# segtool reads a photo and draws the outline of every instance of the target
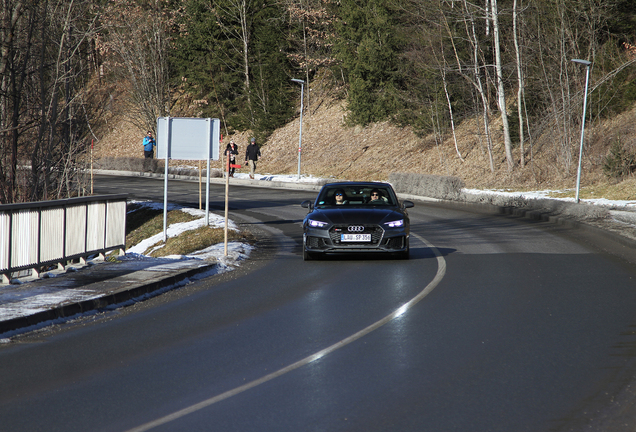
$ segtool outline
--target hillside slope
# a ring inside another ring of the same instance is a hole
[[[568,171],[555,162],[557,157],[546,145],[524,168],[518,167],[511,173],[507,172],[501,136],[494,136],[495,173],[491,172],[481,126],[476,122],[464,122],[457,129],[457,150],[451,133],[442,140],[434,136],[418,137],[409,127],[401,128],[385,122],[373,124],[366,127],[345,127],[346,113],[343,102],[327,96],[321,97],[312,94],[313,98],[303,117],[301,173],[321,177],[350,180],[387,180],[390,172],[413,172],[460,177],[469,188],[566,189],[575,187],[577,160],[571,162]],[[602,172],[602,165],[611,142],[620,138],[622,143],[636,146],[636,132],[633,127],[636,122],[636,108],[598,126],[587,126],[586,132],[589,142],[584,153],[582,186],[608,186]],[[298,155],[299,117],[274,132],[265,143],[260,143],[263,157],[257,171],[261,174],[297,174]],[[95,148],[95,156],[142,157],[141,140],[146,133],[131,126],[121,114],[113,114]],[[232,137],[239,146],[240,161],[251,136],[246,131]],[[623,182],[631,199],[636,198],[632,181]],[[495,118],[492,130],[500,130]],[[221,161],[213,163],[213,167],[221,168]],[[578,136],[573,138],[573,142],[578,142]],[[515,148],[515,158],[520,156]]]

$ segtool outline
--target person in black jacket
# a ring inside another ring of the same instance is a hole
[[[255,138],[251,138],[250,143],[247,147],[245,160],[246,164],[249,163],[250,169],[250,178],[253,179],[256,168],[256,166],[258,159],[261,155],[260,150],[258,146],[255,142]]]

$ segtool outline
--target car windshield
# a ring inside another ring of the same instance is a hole
[[[343,205],[351,206],[355,205],[362,206],[372,206],[376,205],[385,206],[395,206],[397,201],[392,189],[385,185],[336,185],[332,186],[325,186],[321,191],[315,205],[323,207]]]

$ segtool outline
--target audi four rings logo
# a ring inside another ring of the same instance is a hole
[[[364,226],[349,226],[348,229],[349,232],[361,232],[365,230]]]

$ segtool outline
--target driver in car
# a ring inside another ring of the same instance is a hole
[[[339,190],[336,191],[334,195],[335,197],[335,205],[342,205],[347,203],[347,201],[345,198],[344,191],[339,189]]]
[[[381,202],[383,205],[386,201],[384,198],[382,193],[377,189],[373,189],[370,194],[370,199],[369,203],[372,204],[380,204]]]

